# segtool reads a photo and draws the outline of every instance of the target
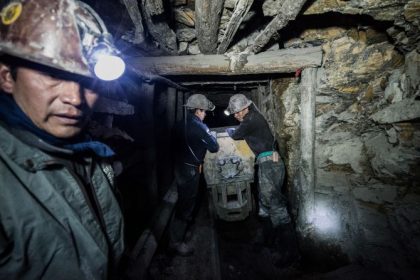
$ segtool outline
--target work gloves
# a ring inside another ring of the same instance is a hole
[[[226,131],[229,136],[230,136],[231,138],[234,133],[235,132],[235,128],[227,128]]]
[[[210,131],[210,133],[209,131],[210,135],[216,139],[217,139],[217,132],[215,131]]]

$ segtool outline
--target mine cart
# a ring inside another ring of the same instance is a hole
[[[226,128],[211,129],[217,132],[217,138],[220,148],[217,153],[207,153],[204,162],[204,174],[208,188],[211,194],[214,209],[218,218],[227,221],[237,221],[245,219],[253,209],[253,200],[251,190],[251,184],[254,179],[254,155],[247,144],[244,140],[233,140],[225,131]]]

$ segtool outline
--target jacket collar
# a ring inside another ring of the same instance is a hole
[[[49,144],[32,134],[23,130],[10,128],[7,125],[0,121],[0,153],[4,153],[17,164],[28,171],[33,172],[37,170],[43,169],[47,166],[56,163],[53,157],[47,153],[67,155],[72,155],[73,151],[55,147]],[[32,147],[38,148],[36,150]]]

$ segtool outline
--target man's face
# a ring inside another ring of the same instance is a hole
[[[16,80],[13,79],[8,66],[0,63],[0,85],[2,90],[7,93],[12,95],[17,104],[34,123],[37,127],[58,138],[69,138],[78,135],[86,124],[98,97],[97,93],[91,90],[82,87],[76,82],[68,80],[63,80],[50,76],[45,73],[23,67],[18,67]]]
[[[202,122],[206,116],[206,111],[201,109],[197,109],[195,114]]]
[[[248,112],[249,111],[248,107],[234,114],[235,119],[236,119],[240,122],[244,121],[243,120],[243,119]]]

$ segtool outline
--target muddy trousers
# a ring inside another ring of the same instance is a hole
[[[176,243],[184,241],[185,234],[188,226],[193,219],[193,214],[198,194],[199,188],[200,173],[199,172],[198,167],[184,164],[180,164],[175,167],[175,176],[177,184],[178,198],[173,219],[170,226],[169,233],[169,238],[171,243]]]
[[[259,215],[261,218],[265,218],[269,217],[274,228],[275,227],[290,223],[291,219],[287,210],[287,199],[281,192],[285,174],[285,167],[283,162],[280,158],[276,163],[270,160],[258,164],[258,171]]]

